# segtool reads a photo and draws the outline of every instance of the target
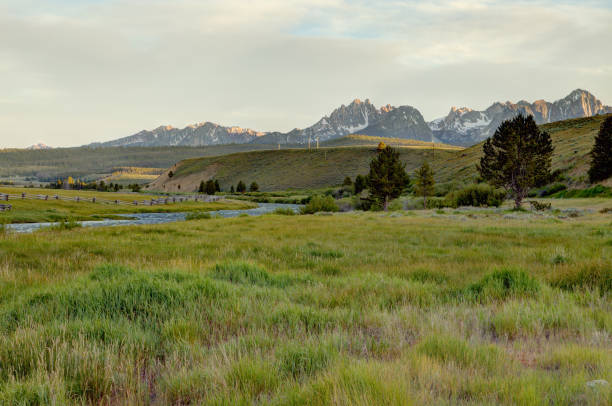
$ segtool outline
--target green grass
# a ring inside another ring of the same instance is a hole
[[[462,150],[465,148],[441,143],[432,144],[431,142],[408,139],[396,138],[379,137],[356,134],[352,134],[344,137],[327,141],[321,143],[322,146],[329,147],[338,147],[342,146],[346,147],[363,146],[370,146],[377,147],[381,141],[382,142],[389,146],[398,147],[406,147],[430,149],[434,148],[442,150]]]
[[[56,200],[50,198],[50,200],[43,200],[17,199],[8,201],[13,207],[10,211],[0,212],[0,223],[22,223],[97,220],[108,218],[125,218],[113,215],[120,214],[156,212],[201,212],[225,209],[243,209],[255,207],[255,204],[245,201],[237,201],[229,199],[224,201],[205,203],[192,201],[165,205],[143,206],[122,205]],[[19,194],[23,191],[29,195],[57,195],[71,197],[77,196],[89,198],[95,197],[101,200],[118,200],[130,202],[136,200],[140,201],[154,198],[154,196],[143,194],[133,194],[105,192],[53,190],[48,189],[14,188],[0,187],[0,193]]]
[[[0,234],[0,404],[139,404],[404,405],[408,404],[601,405],[612,403],[611,387],[589,388],[585,383],[599,378],[612,382],[612,302],[609,271],[612,267],[612,217],[595,211],[563,220],[535,217],[508,219],[492,212],[477,212],[471,217],[421,211],[414,213],[347,213],[328,216],[269,216],[222,219],[215,218],[152,226],[42,230],[29,235]]]
[[[377,154],[376,147],[337,147],[333,148],[321,148],[317,150],[291,149],[249,152],[181,161],[173,171],[174,177],[153,183],[150,189],[162,191],[178,191],[177,185],[181,185],[181,191],[189,191],[196,190],[201,180],[211,178],[219,179],[222,190],[228,190],[242,180],[248,184],[253,181],[257,182],[262,191],[277,191],[291,189],[317,189],[341,184],[346,176],[354,177],[359,174],[368,174],[370,160]],[[400,158],[406,165],[407,170],[412,171],[426,160],[432,160],[432,150],[404,147],[400,151]],[[456,152],[447,150],[436,150],[436,162],[448,159]]]

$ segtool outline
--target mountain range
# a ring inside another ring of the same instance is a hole
[[[541,124],[573,118],[586,117],[602,114],[612,113],[612,107],[603,105],[596,97],[586,90],[576,89],[564,98],[553,102],[538,100],[532,103],[523,100],[516,103],[506,102],[496,102],[482,112],[465,107],[457,108],[453,106],[447,116],[427,122],[416,108],[409,106],[396,106],[386,105],[377,109],[367,98],[364,102],[356,98],[348,105],[341,106],[309,127],[302,129],[297,128],[285,133],[281,132],[261,132],[246,128],[222,126],[211,122],[204,122],[188,126],[181,129],[170,126],[161,126],[153,130],[144,130],[130,136],[107,142],[90,144],[91,147],[129,146],[205,146],[209,145],[254,143],[261,144],[306,144],[310,142],[325,141],[357,133],[371,136],[434,141],[463,146],[473,145],[491,136],[502,121],[513,117],[518,114],[533,115],[536,122]]]
[[[25,149],[32,150],[41,150],[52,149],[53,147],[47,145],[41,142],[39,142],[28,147]]]

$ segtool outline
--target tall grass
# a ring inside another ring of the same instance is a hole
[[[331,216],[270,216],[224,219],[140,227],[83,229],[76,233],[46,230],[29,235],[12,235],[0,239],[0,404],[142,404],[403,405],[407,404],[602,405],[612,400],[610,387],[590,388],[586,383],[599,378],[612,382],[612,305],[608,281],[611,260],[609,218],[599,212],[555,224],[543,219],[509,221],[491,213],[461,221],[452,215],[391,217],[380,213],[354,213]],[[550,261],[559,252],[568,261]]]

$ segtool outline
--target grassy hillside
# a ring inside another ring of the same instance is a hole
[[[393,138],[369,136],[357,134],[353,134],[348,136],[324,142],[320,145],[327,147],[354,146],[376,146],[381,142],[394,147],[405,147],[429,149],[433,147],[437,149],[450,150],[463,150],[465,147],[454,146],[446,144],[426,142],[417,140]]]
[[[357,174],[367,174],[370,160],[376,155],[376,147],[370,147],[339,147],[314,149],[310,151],[301,149],[274,150],[242,153],[216,157],[207,157],[182,161],[172,168],[173,178],[168,178],[168,172],[152,183],[150,189],[171,192],[195,190],[201,181],[215,177],[225,191],[242,180],[248,184],[253,181],[257,182],[262,190],[311,189],[341,184],[346,175],[354,178]],[[411,171],[425,160],[432,160],[432,149],[427,149],[400,147],[401,160],[406,163],[407,169]],[[450,159],[455,152],[446,150],[435,150],[435,162]]]
[[[595,213],[562,220],[522,212],[511,217],[478,211],[440,214],[424,211],[392,214],[357,213],[328,216],[264,216],[256,218],[212,219],[154,226],[40,231],[29,235],[0,234],[0,405],[358,405],[562,405],[611,405],[611,385],[586,385],[597,378],[612,382],[612,215]]]
[[[555,150],[552,163],[554,170],[558,169],[562,170],[576,182],[585,181],[590,159],[589,154],[595,138],[604,119],[610,115],[568,120],[542,125],[541,129],[547,131],[551,136]],[[444,161],[436,161],[434,168],[439,179],[443,181],[449,181],[453,179],[468,180],[477,177],[475,165],[482,155],[482,142],[455,154]]]
[[[247,144],[245,145],[225,145],[205,147],[133,147],[91,148],[85,147],[42,150],[8,149],[0,150],[0,178],[31,177],[43,181],[48,180],[52,181],[60,177],[70,176],[83,179],[97,179],[110,175],[116,168],[123,167],[158,168],[167,168],[178,161],[189,158],[207,156],[215,156],[244,151],[260,150],[274,148],[274,146],[267,145]]]

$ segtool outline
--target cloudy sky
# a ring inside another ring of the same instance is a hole
[[[435,0],[425,1],[397,0],[0,0],[0,147],[24,147],[39,141],[55,146],[69,146],[114,139],[165,124],[181,127],[193,122],[210,121],[267,131],[309,126],[341,104],[348,104],[353,98],[369,98],[374,104],[413,105],[429,120],[445,115],[452,105],[485,108],[494,101],[544,99],[555,101],[576,88],[588,89],[606,104],[612,104],[612,0],[555,1]]]

